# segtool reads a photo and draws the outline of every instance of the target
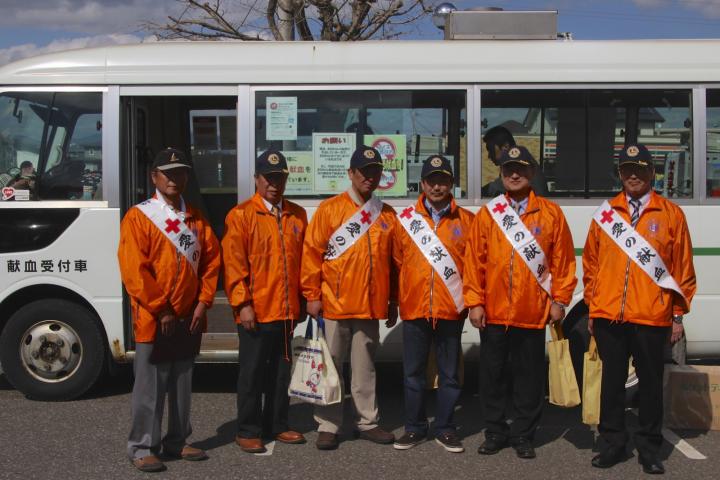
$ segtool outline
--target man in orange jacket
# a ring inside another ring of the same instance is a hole
[[[439,154],[425,160],[421,174],[421,185],[423,192],[416,203],[404,209],[398,216],[403,229],[395,237],[395,259],[399,275],[399,299],[400,315],[403,320],[403,355],[405,402],[405,434],[393,444],[395,449],[406,450],[424,441],[428,431],[428,422],[425,409],[426,368],[430,346],[434,341],[439,375],[435,427],[436,442],[451,452],[463,452],[464,448],[456,433],[453,417],[454,409],[461,392],[458,366],[461,353],[461,335],[466,314],[462,293],[463,256],[465,251],[466,237],[473,219],[472,213],[457,206],[451,192],[454,184],[452,169],[449,160]]]
[[[184,444],[191,433],[190,410],[193,362],[199,348],[199,337],[195,343],[187,341],[191,334],[198,335],[206,329],[206,310],[212,305],[221,263],[218,242],[208,222],[201,213],[185,203],[182,195],[188,180],[190,165],[181,151],[169,148],[157,154],[152,167],[151,178],[157,190],[153,198],[131,208],[122,220],[118,255],[122,279],[131,301],[134,337],[136,343],[134,363],[135,380],[132,396],[132,427],[126,451],[134,465],[141,471],[160,471],[166,468],[158,458],[162,442],[163,455],[191,460],[205,460],[207,456],[204,451]],[[168,432],[161,442],[160,434],[166,391],[168,395],[169,409]]]
[[[393,239],[399,227],[394,210],[373,195],[379,183],[383,168],[382,160],[378,151],[371,147],[361,146],[353,153],[348,171],[351,187],[348,191],[322,202],[310,222],[305,239],[301,273],[302,292],[308,302],[307,307],[308,313],[315,318],[326,317],[326,338],[336,369],[341,373],[344,360],[349,356],[352,373],[351,394],[356,415],[355,422],[362,438],[378,443],[387,444],[394,442],[394,436],[380,428],[375,390],[376,384],[374,357],[379,341],[379,319],[386,318],[389,328],[397,321],[397,304],[389,305],[389,300],[397,298],[391,292],[391,278]],[[319,422],[317,448],[323,450],[335,449],[338,445],[338,432],[343,420],[343,405],[339,403],[315,408],[315,420]]]
[[[535,194],[530,186],[536,163],[526,148],[516,146],[503,153],[500,159],[502,180],[507,193],[491,200],[478,212],[472,225],[465,257],[464,284],[464,298],[471,323],[481,331],[480,366],[486,428],[485,441],[477,451],[481,454],[494,454],[510,443],[520,458],[536,458],[532,443],[542,412],[546,379],[545,358],[545,328],[548,321],[555,322],[562,320],[576,284],[574,247],[568,225],[559,206]],[[517,415],[511,425],[506,424],[506,405],[513,405]],[[510,396],[505,383],[509,372],[513,382]]]
[[[251,453],[261,453],[266,451],[262,441],[263,434],[282,442],[294,444],[305,443],[303,435],[288,428],[289,399],[287,393],[290,377],[291,357],[290,342],[294,326],[300,317],[301,309],[299,281],[303,239],[307,223],[306,213],[303,208],[283,198],[288,176],[288,169],[285,157],[279,151],[267,150],[256,159],[255,168],[256,193],[253,197],[233,208],[226,217],[225,233],[222,242],[224,266],[224,286],[238,326],[239,347],[239,364],[237,388],[237,432],[236,441],[242,450]]]
[[[583,253],[584,289],[585,301],[589,307],[589,330],[595,337],[602,362],[601,409],[598,430],[605,444],[591,464],[598,468],[609,468],[625,458],[628,436],[625,426],[625,388],[629,357],[633,358],[639,380],[639,429],[634,437],[643,471],[652,474],[665,473],[658,454],[662,441],[664,347],[668,341],[676,342],[683,336],[683,315],[688,313],[696,289],[691,240],[684,214],[678,206],[652,191],[654,168],[651,154],[644,145],[630,144],[620,153],[619,170],[623,191],[600,207],[594,214]]]

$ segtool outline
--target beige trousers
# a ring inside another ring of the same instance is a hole
[[[342,377],[343,364],[349,354],[351,370],[351,393],[355,416],[354,422],[358,430],[363,431],[370,430],[378,426],[379,417],[376,396],[376,375],[374,359],[379,341],[379,321],[363,319],[333,320],[325,319],[325,334],[329,349],[338,373]],[[343,402],[327,406],[316,406],[314,414],[315,421],[319,423],[318,431],[337,434],[343,423]]]

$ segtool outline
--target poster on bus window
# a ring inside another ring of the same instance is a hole
[[[297,97],[266,97],[266,140],[297,140]]]
[[[375,193],[379,196],[388,197],[405,197],[407,194],[407,169],[406,146],[406,135],[364,135],[364,141],[365,145],[371,146],[379,151],[383,160],[384,169],[379,186]]]
[[[314,189],[315,194],[335,194],[347,190],[350,186],[347,172],[352,154],[355,149],[356,133],[313,133]]]
[[[285,194],[290,195],[312,195],[314,191],[313,156],[312,152],[306,151],[282,151],[286,158],[289,172],[288,179],[286,186]]]

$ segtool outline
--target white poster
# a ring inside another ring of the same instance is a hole
[[[297,140],[297,97],[266,97],[266,120],[267,124],[266,133],[266,140]]]
[[[316,194],[336,194],[347,190],[350,186],[347,172],[352,154],[356,147],[356,133],[313,133],[314,181],[314,190]]]

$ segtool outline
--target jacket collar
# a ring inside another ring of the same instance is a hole
[[[256,209],[257,212],[264,214],[271,215],[271,212],[268,210],[263,198],[260,194],[256,192],[253,196],[251,200]],[[283,195],[281,202],[281,216],[287,215],[287,201]]]
[[[623,190],[610,200],[609,203],[613,208],[623,211],[629,215],[630,213],[630,209],[627,200],[627,195]],[[654,190],[650,190],[650,198],[647,206],[643,208],[643,213],[652,210],[662,210],[661,201],[661,197]]]
[[[524,212],[519,216],[523,216],[530,213],[540,210],[540,203],[537,198],[537,197],[531,187],[529,194],[527,207]],[[506,192],[505,196],[509,205],[511,205],[512,200]]]
[[[422,215],[427,218],[432,219],[431,215],[427,210],[424,203],[426,196],[424,193],[421,193],[415,205],[415,210]],[[451,194],[450,210],[448,214],[449,216],[454,215],[457,211],[458,207],[455,200]]]
[[[192,218],[195,213],[194,209],[186,202],[185,203],[184,197],[181,196],[181,209],[182,215],[186,218]],[[156,188],[152,198],[159,200],[162,205],[170,207]]]

